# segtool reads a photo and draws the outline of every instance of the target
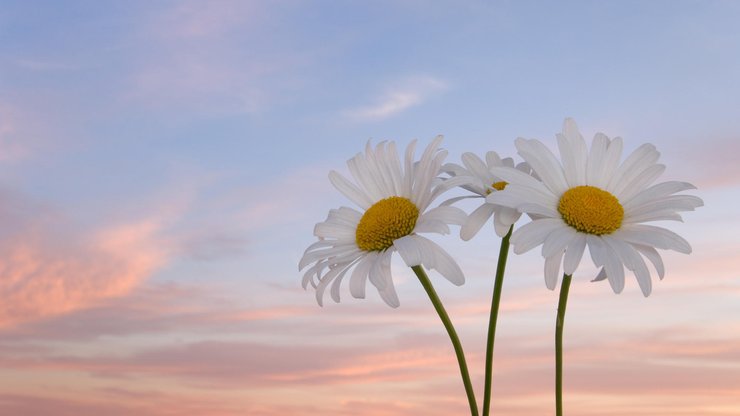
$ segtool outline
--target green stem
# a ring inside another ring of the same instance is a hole
[[[504,274],[509,250],[509,242],[513,228],[513,224],[507,234],[503,237],[500,248],[495,278],[490,312],[486,356],[485,383],[483,409],[483,416],[488,416],[490,412],[492,381],[493,358],[495,334]]]
[[[572,275],[564,275],[561,287],[557,312],[555,349],[556,353],[556,416],[563,416],[562,405],[562,393],[563,353],[562,349],[563,339],[563,329],[565,313],[571,279]]]
[[[447,331],[453,345],[456,354],[469,404],[472,416],[478,416],[478,409],[471,382],[462,346],[452,323],[429,279],[424,270],[421,266],[411,266],[412,270],[414,271],[428,295],[445,328]]]

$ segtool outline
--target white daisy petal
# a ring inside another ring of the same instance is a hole
[[[618,239],[607,236],[603,236],[602,239],[613,249],[627,269],[634,272],[644,296],[648,296],[650,294],[652,287],[649,272],[642,258],[632,246]]]
[[[412,235],[407,235],[394,241],[394,246],[405,263],[408,267],[417,266],[422,264],[422,255],[423,249],[417,241],[416,236]]]
[[[549,257],[545,258],[544,269],[544,273],[546,285],[548,289],[553,290],[555,289],[560,273],[560,265],[564,252],[559,252]]]
[[[416,225],[414,229],[414,233],[435,233],[439,234],[446,235],[451,233],[450,229],[447,223],[439,220],[420,220]]]
[[[501,166],[506,165],[506,161],[505,163],[500,157],[497,152],[493,151],[488,151],[485,156],[486,158],[486,164],[488,167]],[[513,163],[513,159],[509,158],[505,158],[507,159],[511,159]]]
[[[614,234],[623,240],[630,243],[652,246],[662,249],[670,249],[681,253],[688,254],[692,251],[689,243],[677,234],[664,228],[645,224],[626,224]]]
[[[304,272],[302,280],[302,285],[303,289],[307,289],[308,284],[310,284],[315,288],[317,284],[314,277],[320,274],[327,265],[327,261],[319,261]]]
[[[483,181],[488,182],[492,180],[492,176],[489,171],[488,166],[476,155],[470,152],[466,152],[460,157],[466,169],[474,176],[479,178]]]
[[[521,146],[517,144],[518,153],[526,160],[539,175],[544,185],[555,195],[559,195],[569,188],[564,175],[562,168],[555,158],[551,151],[538,141],[532,140],[533,143]],[[525,149],[536,149],[534,150],[523,150]]]
[[[509,226],[513,224],[521,217],[521,213],[515,209],[510,208],[506,207],[502,207],[496,211],[496,215],[500,220],[503,224]]]
[[[383,288],[378,288],[381,297],[390,307],[397,308],[400,304],[392,279],[390,264],[390,253],[387,252],[382,254],[378,263],[378,270],[380,277],[384,283]]]
[[[321,223],[317,223],[314,228],[314,236],[321,238],[331,238],[335,239],[348,238],[352,238],[355,234],[356,225],[352,227],[335,222],[323,222]]]
[[[368,274],[373,264],[369,257],[363,257],[355,267],[350,277],[350,292],[353,297],[363,299],[365,298],[365,291]]]
[[[331,286],[330,295],[335,302],[340,303],[340,289],[341,283],[346,273],[351,269],[354,264],[356,264],[358,259],[354,259],[349,265],[343,266],[341,271],[334,280]]]
[[[330,181],[334,187],[358,206],[363,209],[369,208],[372,204],[371,198],[346,179],[340,174],[335,171],[331,171],[329,174]]]
[[[423,153],[418,165],[415,169],[415,180],[413,184],[411,199],[421,210],[426,209],[430,200],[430,191],[432,182],[439,172],[441,165],[441,160],[446,155],[446,151],[439,151],[438,147],[442,140],[442,136],[437,136],[427,147]]]
[[[466,196],[462,196],[451,198],[447,200],[446,200],[439,205],[444,206],[448,206],[453,204],[462,200],[476,198],[480,198],[480,196],[478,195],[464,195]]]
[[[604,267],[606,271],[607,277],[612,289],[616,293],[621,293],[624,287],[625,282],[624,277],[624,270],[622,262],[617,254],[610,245],[605,242],[604,247],[605,254],[603,259],[604,261]]]
[[[436,270],[444,277],[455,285],[461,285],[466,281],[462,271],[452,257],[434,242],[424,237],[416,235],[412,236],[423,250],[422,257],[422,265],[429,270]]]
[[[466,199],[480,198],[480,196],[476,195],[465,195],[463,196],[459,196],[452,198],[446,200],[440,204],[439,205],[444,207],[449,206],[455,203],[455,202],[459,202]]]
[[[344,267],[334,267],[329,270],[322,278],[316,288],[316,294],[315,294],[317,301],[320,306],[323,306],[323,295],[325,290],[332,281],[342,272],[347,269]]]
[[[633,197],[621,202],[626,211],[627,211],[646,203],[653,199],[658,199],[679,192],[687,190],[696,189],[692,184],[685,182],[670,181],[654,185],[642,191]]]
[[[523,253],[543,243],[549,234],[554,231],[565,226],[561,219],[552,219],[548,218],[533,221],[517,229],[513,234],[510,240],[514,247],[513,251],[517,254]]]
[[[443,193],[455,187],[459,186],[463,186],[469,184],[474,183],[473,178],[469,176],[460,176],[456,177],[450,178],[433,187],[428,199],[428,203],[434,200]]]
[[[654,164],[639,174],[634,176],[629,183],[624,184],[617,187],[614,192],[615,194],[621,201],[628,200],[635,195],[644,189],[658,178],[665,170],[665,165],[659,164]]]
[[[564,251],[567,246],[576,238],[577,231],[569,227],[561,227],[552,231],[545,239],[542,246],[542,257],[550,257],[556,253]]]
[[[448,174],[452,176],[469,175],[468,170],[463,167],[457,164],[453,163],[446,163],[441,166],[440,171]]]
[[[633,261],[634,267],[633,271],[643,294],[645,297],[649,296],[652,290],[652,282],[651,278],[650,273],[645,262],[640,254],[636,251],[634,247],[628,244],[629,249],[633,252],[634,259]]]
[[[585,183],[586,179],[587,148],[584,140],[580,133],[574,120],[569,118],[564,121],[563,133],[557,135],[558,145],[561,157],[566,180],[569,184],[576,184]]]
[[[586,235],[582,233],[576,233],[575,237],[570,242],[565,252],[563,263],[563,270],[564,274],[571,275],[573,274],[580,263],[586,247]]]
[[[495,167],[490,169],[495,176],[511,184],[506,187],[507,189],[512,185],[519,187],[524,187],[539,194],[546,195],[554,195],[543,183],[532,176],[515,168],[503,167]]]
[[[403,192],[400,194],[403,196],[409,196],[412,194],[412,190],[414,178],[414,163],[413,159],[416,142],[416,140],[412,140],[407,147],[404,158],[404,169]]]
[[[606,272],[604,268],[602,267],[597,275],[592,281],[592,282],[596,282],[606,280],[607,278]]]
[[[531,216],[540,216],[552,218],[556,218],[560,216],[554,208],[537,203],[533,204],[528,203],[524,203],[519,205],[517,209],[521,213],[525,212]]]
[[[605,244],[600,237],[593,235],[588,234],[586,237],[586,242],[594,265],[599,266],[603,266],[605,262],[604,258],[606,255],[606,251]]]
[[[522,206],[526,205],[531,208],[537,205],[548,212],[544,215],[553,217],[558,215],[556,209],[558,200],[551,194],[539,193],[527,187],[519,186],[513,184],[508,186],[502,192],[494,192],[487,196],[486,201],[488,203],[516,209],[520,212],[527,212]]]
[[[354,179],[362,188],[371,200],[374,201],[381,199],[384,194],[381,188],[377,185],[376,175],[373,170],[369,165],[366,159],[362,154],[359,154],[347,162],[347,165]]]
[[[467,220],[467,216],[464,211],[456,207],[444,206],[440,206],[431,209],[420,216],[420,220],[438,220],[449,224],[462,225]]]
[[[401,165],[397,150],[394,142],[390,142],[388,146],[388,150],[387,155],[389,163],[386,164],[386,167],[389,171],[391,178],[392,178],[393,190],[394,195],[402,195],[403,189],[403,174],[401,170]]]
[[[664,276],[665,272],[664,265],[661,256],[655,248],[648,246],[636,244],[631,245],[641,254],[650,260],[657,272],[660,279],[662,280]]]
[[[325,258],[332,258],[349,253],[359,252],[357,248],[351,245],[343,244],[344,245],[335,246],[325,249],[306,252],[299,262],[299,270],[301,270],[309,264]]]
[[[607,189],[609,182],[619,163],[623,148],[623,142],[620,137],[616,137],[610,141],[603,159],[603,164],[601,178],[601,183],[597,187],[601,189]]]
[[[612,175],[609,183],[605,189],[613,194],[616,194],[615,188],[620,185],[630,181],[629,179],[651,165],[658,159],[659,155],[652,144],[643,144],[630,154],[627,158]]]
[[[507,235],[512,226],[515,221],[510,222],[503,219],[499,212],[494,217],[494,228],[497,235],[502,238]],[[521,215],[518,213],[517,211],[517,215]]]
[[[501,159],[501,164],[502,162],[503,166],[514,168],[515,166],[514,158],[508,157],[507,158]]]
[[[607,136],[601,133],[597,133],[594,137],[591,147],[587,163],[585,184],[600,188],[604,188],[606,185],[603,180],[604,160],[610,142]]]
[[[374,174],[375,182],[380,190],[382,195],[393,195],[394,192],[391,173],[387,167],[388,158],[385,152],[385,148],[386,142],[383,141],[377,144],[374,153],[370,146],[369,141],[366,153],[366,159],[368,164],[371,168],[371,172]]]
[[[478,232],[489,219],[495,211],[495,205],[486,203],[480,206],[469,215],[460,230],[460,238],[465,241],[469,240],[478,233]]]
[[[683,221],[682,217],[673,210],[668,209],[666,210],[657,211],[653,211],[640,215],[631,215],[627,218],[624,219],[624,224],[631,224],[648,222],[657,221],[677,221],[681,222]]]
[[[648,214],[652,212],[665,211],[663,210],[686,211],[693,211],[694,209],[703,205],[703,201],[698,197],[691,195],[673,195],[668,197],[659,198],[646,202],[629,210],[629,218],[636,216]]]

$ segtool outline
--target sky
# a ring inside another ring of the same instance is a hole
[[[585,261],[574,276],[565,327],[564,404],[569,416],[740,415],[740,164],[740,3],[731,1],[369,1],[0,1],[0,415],[214,415],[387,415],[391,416],[467,414],[467,402],[449,340],[414,274],[396,256],[392,270],[402,306],[393,310],[369,287],[367,299],[354,299],[343,286],[341,302],[317,306],[313,290],[303,290],[297,263],[329,209],[351,205],[327,180],[330,169],[347,174],[346,162],[371,141],[394,140],[401,149],[416,138],[422,147],[440,133],[451,163],[467,151],[481,155],[490,150],[516,158],[516,137],[538,138],[552,148],[565,117],[573,117],[587,139],[597,132],[623,137],[628,152],[646,142],[655,143],[667,168],[661,179],[693,182],[705,206],[666,226],[691,242],[693,254],[663,253],[667,274],[646,299],[630,274],[624,292],[615,296],[606,282],[590,283],[597,270]],[[545,288],[539,251],[509,256],[496,344],[493,393],[494,414],[521,416],[554,414],[554,327],[557,292]],[[478,400],[482,402],[486,326],[499,240],[490,225],[471,241],[461,242],[457,230],[434,239],[455,257],[467,279],[459,288],[433,272],[429,274],[462,339]]]

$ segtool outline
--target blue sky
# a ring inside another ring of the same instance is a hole
[[[164,415],[163,407],[208,415],[345,414],[359,402],[368,414],[406,415],[422,411],[455,412],[466,407],[443,333],[411,275],[394,262],[402,308],[390,311],[370,290],[366,300],[354,300],[344,291],[342,304],[317,307],[312,293],[302,291],[296,263],[312,239],[312,228],[331,208],[348,204],[326,179],[330,169],[346,172],[345,163],[370,140],[427,141],[442,133],[453,163],[466,151],[514,156],[515,137],[538,138],[552,146],[565,117],[574,117],[587,138],[599,131],[624,138],[628,152],[645,142],[655,143],[668,167],[662,179],[696,183],[706,206],[670,227],[693,243],[693,255],[666,254],[667,276],[645,300],[632,280],[618,297],[605,286],[587,284],[589,269],[576,281],[568,330],[573,343],[572,414],[596,414],[590,403],[603,403],[603,415],[629,411],[636,415],[682,414],[737,414],[738,298],[739,169],[735,160],[740,148],[740,3],[729,1],[566,1],[426,2],[234,1],[0,1],[0,237],[4,267],[1,272],[0,349],[6,357],[3,378],[22,381],[0,383],[0,411],[42,415],[50,407],[77,415],[120,414]],[[511,262],[501,326],[501,391],[511,395],[493,404],[509,414],[540,414],[550,407],[550,327],[556,294],[544,288],[538,253],[529,253]],[[459,260],[469,282],[456,289],[434,275],[479,369],[490,275],[498,243],[492,233],[464,244],[454,235],[438,239]],[[317,356],[311,366],[298,359],[291,374],[280,352],[288,356]],[[611,350],[626,351],[615,369],[608,360]],[[642,369],[646,375],[640,384],[627,376]],[[151,406],[131,404],[133,396],[147,398]]]

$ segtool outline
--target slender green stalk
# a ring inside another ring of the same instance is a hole
[[[556,416],[563,416],[562,403],[562,398],[563,348],[563,330],[565,313],[571,279],[572,275],[564,275],[561,285],[558,307],[557,312],[555,345],[556,357]]]
[[[478,410],[476,401],[471,382],[469,373],[461,343],[452,323],[425,271],[421,266],[412,266],[412,270],[414,271],[428,295],[444,326],[447,331],[453,345],[457,358],[472,416],[478,416]]]
[[[490,413],[492,382],[493,356],[496,327],[499,308],[504,274],[509,250],[509,242],[513,228],[512,224],[507,234],[503,237],[500,248],[495,278],[490,312],[486,356],[485,383],[483,410],[483,416],[488,416]]]

